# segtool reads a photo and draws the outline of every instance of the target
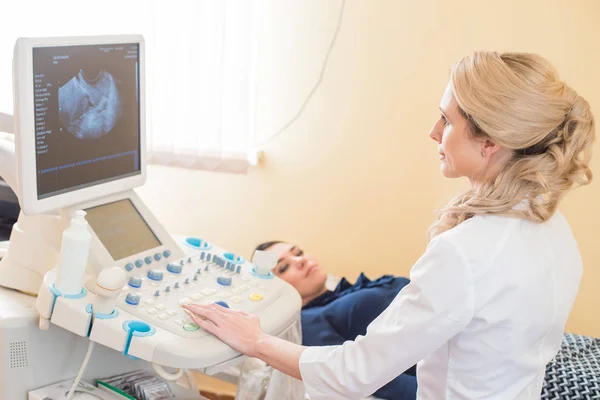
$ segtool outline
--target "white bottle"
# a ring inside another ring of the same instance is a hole
[[[88,230],[88,224],[85,218],[86,212],[82,210],[77,210],[72,217],[70,226],[63,231],[61,250],[59,257],[57,269],[57,275],[55,285],[56,289],[63,295],[76,295],[80,294],[83,288],[86,269],[89,255],[91,235]]]

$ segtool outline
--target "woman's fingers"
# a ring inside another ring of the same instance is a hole
[[[207,321],[200,318],[192,317],[192,319],[199,327],[212,334],[218,337],[217,333],[217,329],[218,327],[213,323]]]
[[[217,309],[217,307],[222,308],[221,306],[217,305],[208,305],[191,304],[187,305],[183,305],[183,308],[187,310],[200,317],[210,320],[214,322],[214,319],[218,317],[218,313],[222,313],[222,310]]]

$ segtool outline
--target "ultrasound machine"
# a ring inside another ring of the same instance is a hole
[[[203,237],[174,236],[167,232],[133,189],[144,184],[146,177],[145,131],[145,54],[143,37],[136,35],[52,38],[21,38],[16,42],[13,59],[14,139],[0,138],[0,174],[18,196],[21,212],[12,229],[8,250],[0,265],[0,399],[25,400],[29,390],[74,377],[89,358],[84,377],[94,379],[143,368],[152,369],[164,378],[175,380],[192,371],[214,374],[242,361],[244,357],[196,325],[180,305],[184,303],[212,303],[257,315],[265,332],[279,336],[300,318],[301,299],[295,289],[273,275],[268,267],[254,264]],[[56,282],[63,231],[81,210],[85,212],[87,230],[91,236],[84,282],[79,293],[68,295],[57,290]]]

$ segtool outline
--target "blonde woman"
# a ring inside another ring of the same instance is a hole
[[[442,174],[449,178],[468,177],[473,187],[444,208],[430,230],[431,238],[425,252],[412,268],[409,283],[379,317],[370,324],[365,335],[338,346],[312,347],[298,346],[264,334],[257,317],[220,307],[190,305],[188,310],[208,320],[195,319],[200,326],[242,353],[259,358],[283,372],[302,380],[311,399],[356,399],[369,395],[417,362],[418,399],[474,399],[499,400],[540,398],[546,365],[559,350],[565,324],[577,293],[582,273],[582,263],[576,242],[566,220],[556,209],[560,201],[571,187],[590,183],[592,175],[588,166],[594,137],[594,120],[587,102],[561,80],[552,64],[535,54],[479,52],[461,60],[452,67],[449,83],[441,100],[441,115],[429,135],[438,145]]]

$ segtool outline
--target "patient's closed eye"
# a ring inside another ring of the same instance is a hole
[[[289,267],[290,266],[286,264],[284,265],[283,265],[278,268],[278,272],[280,273],[284,273]]]

